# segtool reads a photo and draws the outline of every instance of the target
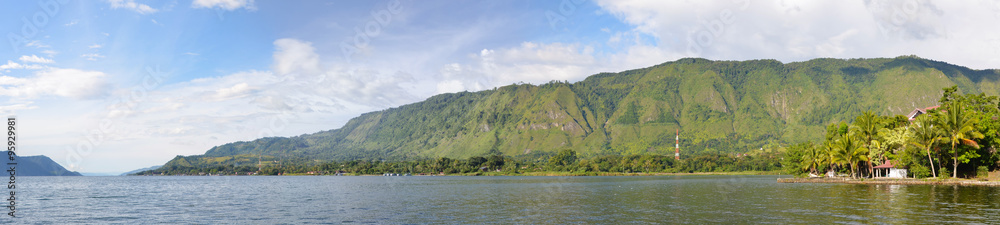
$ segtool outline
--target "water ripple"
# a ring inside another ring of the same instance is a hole
[[[18,218],[2,218],[0,223],[55,224],[71,223],[180,224],[202,223],[279,224],[394,224],[567,223],[727,223],[843,223],[848,224],[871,223],[903,224],[922,223],[993,223],[1000,220],[1000,189],[984,187],[918,186],[818,184],[776,184],[774,176],[682,176],[678,177],[24,177],[24,186],[19,186]]]

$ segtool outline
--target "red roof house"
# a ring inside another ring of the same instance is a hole
[[[908,120],[911,121],[915,120],[916,117],[920,115],[925,114],[930,110],[939,108],[941,106],[930,106],[932,107],[922,108],[924,109],[917,108],[912,111],[907,116]]]
[[[906,178],[907,174],[907,169],[898,168],[891,160],[886,160],[883,164],[873,167],[876,172],[876,177],[900,178]]]

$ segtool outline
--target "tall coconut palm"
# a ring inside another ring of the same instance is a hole
[[[852,129],[854,129],[856,134],[862,143],[861,144],[864,148],[870,149],[873,147],[872,142],[877,138],[878,132],[884,125],[878,121],[878,115],[876,115],[870,111],[866,111],[861,115],[856,118],[853,124]],[[871,161],[867,161],[868,166],[870,175],[873,171]]]
[[[848,134],[838,139],[836,146],[837,153],[842,161],[840,162],[848,163],[851,170],[853,178],[858,178],[857,173],[858,163],[869,162],[868,154],[868,150],[862,143],[860,135],[850,132]]]
[[[932,175],[936,178],[936,171],[931,153],[931,149],[935,143],[938,141],[942,134],[939,126],[936,126],[931,113],[917,118],[917,120],[911,124],[908,128],[912,134],[912,138],[907,142],[911,145],[924,150],[927,154],[930,165],[932,171]]]
[[[823,163],[825,158],[821,149],[817,146],[816,146],[811,142],[809,142],[806,147],[802,160],[803,164],[801,169],[810,169],[810,174],[817,173],[817,167]]]
[[[978,149],[979,145],[972,139],[985,137],[984,135],[977,131],[975,127],[978,121],[970,112],[965,110],[963,104],[959,103],[950,103],[943,117],[938,121],[944,134],[940,139],[951,145],[951,150],[953,158],[953,164],[952,177],[957,179],[957,170],[959,153],[956,149],[956,145],[963,144]]]
[[[841,162],[842,160],[837,153],[835,139],[833,140],[827,140],[822,143],[819,147],[823,155],[824,161],[830,165],[829,172],[836,172],[835,166]]]

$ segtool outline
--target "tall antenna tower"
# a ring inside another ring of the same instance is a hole
[[[675,142],[676,140],[675,147],[675,160],[679,160],[679,129],[677,129],[676,131]]]

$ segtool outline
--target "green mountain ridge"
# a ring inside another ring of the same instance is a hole
[[[600,73],[574,83],[553,81],[542,85],[515,84],[477,92],[463,92],[437,95],[420,102],[363,114],[350,120],[342,128],[292,137],[270,137],[215,146],[202,155],[178,156],[166,164],[164,168],[212,166],[241,164],[257,166],[258,160],[270,161],[395,160],[444,157],[459,158],[499,153],[512,156],[553,153],[561,149],[573,149],[584,158],[603,155],[654,154],[673,154],[675,129],[681,132],[681,155],[708,153],[740,153],[810,140],[822,140],[826,123],[848,121],[862,112],[870,110],[881,115],[905,114],[916,108],[936,105],[942,88],[957,85],[963,93],[1000,94],[1000,70],[979,70],[911,56],[892,58],[858,59],[816,59],[803,62],[782,63],[775,60],[718,61],[696,58],[687,58],[650,67],[614,73]]]
[[[154,166],[138,169],[122,173],[116,175],[121,176],[126,176],[138,173],[145,171],[158,169],[158,168],[162,167],[161,165],[158,165]]]

